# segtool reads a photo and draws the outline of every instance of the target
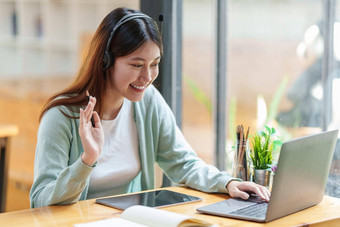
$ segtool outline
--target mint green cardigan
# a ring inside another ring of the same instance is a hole
[[[171,110],[159,92],[152,86],[148,87],[142,100],[134,103],[134,117],[138,129],[139,147],[141,170],[137,177],[130,182],[129,187],[126,193],[135,192],[154,188],[154,165],[156,161],[164,172],[173,182],[191,187],[206,192],[227,192],[226,185],[232,178],[225,172],[218,171],[215,167],[205,164],[195,153],[183,136],[177,125]],[[61,107],[56,107],[47,111],[41,121],[38,132],[38,139],[36,149],[34,171],[34,181],[30,193],[30,207],[39,207],[52,205],[73,203],[87,198],[90,175],[94,167],[89,167],[83,163],[80,156],[84,152],[78,131],[79,120],[65,117],[59,109]],[[73,116],[78,115],[62,107],[64,111]]]

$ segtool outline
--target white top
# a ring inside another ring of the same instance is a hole
[[[89,188],[87,199],[95,198],[123,193],[125,192],[129,182],[137,176],[141,169],[138,145],[138,136],[137,127],[133,117],[133,106],[131,101],[124,99],[123,105],[117,116],[114,120],[103,120],[101,121],[105,137],[102,153],[100,155],[96,166],[91,173]]]

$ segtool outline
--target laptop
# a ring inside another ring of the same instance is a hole
[[[281,150],[272,188],[270,201],[267,203],[256,197],[251,196],[248,200],[233,198],[222,201],[198,208],[197,211],[209,214],[258,222],[268,222],[279,218],[302,210],[317,204],[322,201],[331,164],[338,134],[338,130],[333,130],[291,140],[282,144]]]

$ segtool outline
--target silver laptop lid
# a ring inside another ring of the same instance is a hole
[[[266,222],[301,210],[314,205],[322,201],[328,176],[338,134],[338,130],[335,130],[295,139],[282,144],[278,167],[275,173],[274,181],[270,200],[266,216]]]

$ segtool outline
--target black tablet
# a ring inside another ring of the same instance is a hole
[[[180,204],[192,202],[201,201],[201,198],[172,191],[166,190],[161,189],[161,190],[152,191],[148,192],[142,192],[133,194],[129,194],[120,196],[108,197],[96,199],[96,203],[108,206],[122,210],[124,210],[129,207],[135,205],[141,205],[149,207],[162,207]]]

